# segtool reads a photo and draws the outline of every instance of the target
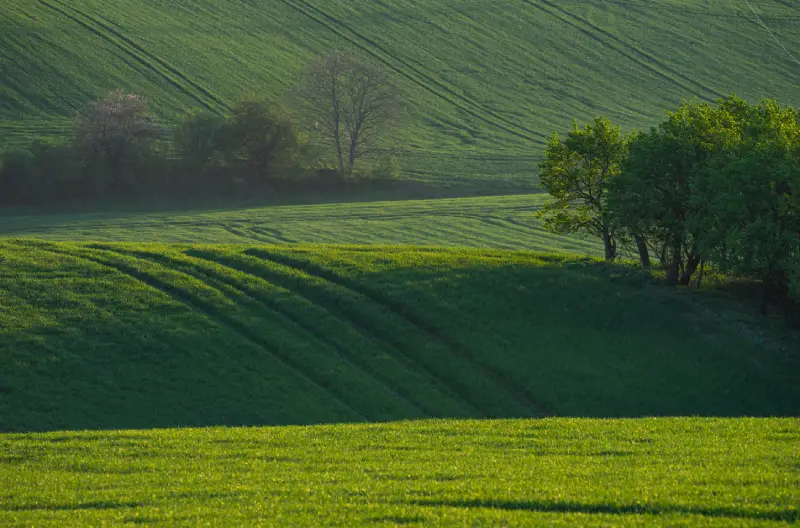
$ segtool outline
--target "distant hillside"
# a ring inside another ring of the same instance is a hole
[[[698,415],[797,415],[800,410],[800,389],[796,383],[799,358],[718,310],[710,313],[667,290],[645,285],[638,271],[578,258],[509,251],[343,246],[172,246],[133,244],[92,245],[2,241],[0,251],[0,431],[375,421],[429,417],[482,417]]]
[[[800,104],[800,69],[760,25],[744,1],[636,0],[416,0],[412,2],[360,0],[215,0],[203,2],[188,0],[0,0],[0,145],[13,146],[39,135],[63,134],[76,110],[91,99],[120,87],[147,95],[161,119],[172,119],[190,107],[203,107],[221,112],[244,94],[257,93],[280,100],[304,63],[318,53],[336,46],[356,49],[384,63],[401,86],[409,104],[410,122],[404,133],[407,175],[424,180],[465,177],[530,182],[543,139],[555,129],[566,129],[572,119],[606,114],[627,128],[651,125],[684,97],[713,98],[735,92],[747,98],[774,97],[787,104]],[[800,56],[800,4],[791,1],[753,0],[752,5],[785,47]]]
[[[559,235],[545,231],[535,214],[547,198],[544,194],[450,199],[377,201],[366,203],[338,203],[301,206],[262,207],[245,209],[152,212],[121,212],[6,216],[0,217],[0,236],[8,238],[34,238],[63,241],[73,241],[256,244],[316,243],[343,244],[397,244],[568,252],[584,255],[602,255],[602,245],[598,239],[573,235]]]

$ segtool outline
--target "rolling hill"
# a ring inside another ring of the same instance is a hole
[[[252,93],[283,100],[299,69],[315,55],[334,46],[356,50],[377,60],[389,69],[408,101],[409,121],[401,136],[404,171],[409,178],[432,181],[475,180],[509,188],[533,185],[536,159],[541,153],[543,139],[554,130],[564,130],[572,120],[604,114],[628,128],[651,126],[684,97],[714,98],[734,92],[748,99],[774,97],[786,104],[799,105],[800,66],[772,39],[743,0],[673,0],[647,1],[569,0],[385,0],[215,0],[211,2],[160,0],[0,0],[0,145],[13,146],[34,137],[63,134],[78,107],[116,87],[138,92],[150,99],[157,114],[166,121],[194,106],[222,112],[240,97]],[[787,1],[753,0],[752,6],[786,49],[800,55],[800,32],[793,30],[800,19],[800,5]]]
[[[379,421],[432,417],[643,416],[647,415],[792,416],[800,413],[800,391],[796,382],[798,357],[785,345],[754,335],[742,321],[703,309],[703,305],[648,284],[637,270],[584,258],[498,250],[346,246],[204,246],[60,243],[6,240],[0,243],[0,362],[0,430],[14,431]]]
[[[25,145],[36,137],[66,138],[78,108],[118,87],[147,96],[158,119],[168,124],[192,107],[223,113],[242,96],[254,94],[283,102],[304,63],[335,45],[371,57],[388,69],[407,100],[408,117],[398,136],[404,183],[347,195],[394,201],[159,212],[157,196],[142,210],[63,214],[5,211],[0,221],[0,525],[265,525],[788,526],[799,519],[800,337],[720,293],[667,289],[632,265],[601,263],[596,240],[545,233],[534,215],[547,197],[541,194],[405,201],[397,198],[535,192],[537,162],[548,134],[603,113],[627,130],[650,126],[686,97],[711,99],[731,93],[800,106],[800,31],[800,3],[784,0],[0,0],[0,151]],[[321,188],[303,203],[339,199]]]

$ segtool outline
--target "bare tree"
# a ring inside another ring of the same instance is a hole
[[[386,139],[399,114],[400,106],[400,95],[390,82],[388,76],[376,65],[370,61],[349,55],[339,50],[334,50],[314,61],[304,71],[296,92],[307,129],[335,153],[341,174],[352,173],[358,159],[380,150],[382,140]]]

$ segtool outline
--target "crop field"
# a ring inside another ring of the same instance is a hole
[[[602,114],[626,132],[652,127],[684,99],[713,100],[733,93],[751,102],[767,97],[800,108],[800,2],[783,0],[0,0],[0,154],[6,165],[0,226],[0,526],[184,525],[189,526],[791,526],[800,519],[800,333],[789,329],[774,307],[760,315],[751,296],[758,283],[722,274],[716,260],[702,263],[703,288],[666,287],[662,270],[644,271],[624,249],[616,263],[605,263],[599,239],[546,232],[536,214],[548,198],[539,187],[538,168],[547,138]],[[405,101],[389,149],[400,165],[398,177],[329,185],[323,180],[247,182],[242,153],[224,151],[226,165],[193,178],[168,131],[187,112],[201,108],[222,116],[245,97],[255,96],[297,110],[293,87],[306,64],[335,47],[371,59],[387,72]],[[112,179],[76,173],[94,165],[75,147],[26,157],[4,154],[38,139],[70,142],[79,110],[118,88],[145,97],[164,134],[153,146],[153,163],[118,165]]]
[[[793,525],[799,518],[800,486],[799,456],[800,427],[794,419],[724,419],[670,418],[626,420],[557,419],[489,421],[416,421],[395,423],[272,428],[228,428],[0,435],[0,524],[79,526],[109,524],[147,524],[281,526],[635,526],[772,527]]]
[[[483,249],[339,246],[188,246],[145,244],[84,244],[10,240],[1,243],[0,308],[0,427],[6,431],[229,425],[305,424],[440,417],[637,416],[796,416],[800,407],[800,388],[796,382],[798,359],[791,344],[752,335],[744,322],[706,313],[700,304],[649,285],[635,268],[612,266],[586,258]]]
[[[316,55],[335,46],[355,50],[382,63],[402,89],[408,104],[408,122],[400,137],[405,177],[428,181],[477,180],[530,183],[544,138],[554,130],[565,130],[573,118],[583,120],[603,113],[627,129],[652,126],[684,98],[712,99],[734,92],[746,98],[773,97],[786,104],[797,105],[800,69],[758,21],[746,2],[735,0],[708,1],[678,0],[609,2],[605,0],[428,0],[375,2],[371,0],[216,0],[209,2],[162,0],[0,0],[0,145],[21,144],[37,136],[63,136],[78,107],[119,87],[146,95],[161,118],[169,121],[193,106],[223,112],[240,97],[253,93],[283,101],[303,64]],[[752,0],[753,8],[786,49],[800,54],[800,7],[792,1]]]
[[[602,246],[594,239],[557,235],[545,231],[534,215],[547,198],[544,194],[513,196],[314,205],[269,207],[233,210],[148,213],[128,213],[1,216],[0,221],[0,236],[68,241],[201,243],[270,244],[299,243],[371,244],[400,244],[459,247],[480,247],[500,249],[524,249],[594,255],[602,255]]]

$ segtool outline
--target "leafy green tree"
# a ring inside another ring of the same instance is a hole
[[[208,111],[201,111],[191,113],[183,117],[174,132],[173,142],[177,154],[193,168],[202,169],[212,160],[222,157],[227,147],[228,135],[227,122],[223,117]]]
[[[258,179],[270,178],[283,171],[290,171],[299,165],[302,160],[303,145],[299,139],[295,126],[288,114],[278,106],[267,102],[252,99],[240,102],[233,109],[228,119],[228,130],[227,147],[237,157],[245,160],[251,169],[251,175]]]
[[[728,146],[694,179],[691,198],[693,214],[689,221],[697,235],[698,247],[724,271],[755,278],[763,283],[762,311],[766,311],[768,298],[781,302],[788,316],[789,310],[787,303],[797,282],[797,263],[800,259],[800,144],[800,114],[792,108],[782,107],[774,101],[763,101],[757,107],[737,103],[735,110],[739,133],[736,143]]]
[[[563,141],[556,132],[548,141],[544,160],[539,163],[541,184],[552,197],[537,214],[544,220],[545,228],[557,233],[573,233],[580,232],[601,238],[604,244],[606,261],[614,261],[617,255],[618,233],[607,208],[607,195],[610,182],[620,174],[620,164],[627,153],[627,140],[621,135],[619,127],[615,126],[606,118],[599,117],[581,129],[575,121],[572,130]]]
[[[622,165],[622,174],[612,182],[609,203],[616,224],[636,234],[654,250],[665,267],[668,283],[687,285],[702,260],[694,234],[688,222],[692,212],[692,182],[698,171],[702,171],[725,145],[734,143],[736,138],[735,118],[726,106],[714,107],[706,103],[686,102],[675,112],[668,112],[666,121],[647,132],[636,134],[630,142],[628,157]]]

